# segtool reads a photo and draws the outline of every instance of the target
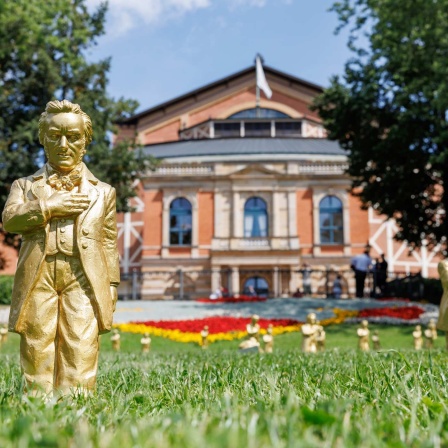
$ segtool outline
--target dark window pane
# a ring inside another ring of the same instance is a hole
[[[276,137],[289,136],[300,136],[301,134],[301,122],[276,122],[275,126],[276,130]]]
[[[214,126],[214,130],[215,136],[216,138],[235,137],[239,137],[240,135],[240,126],[241,126],[239,122],[235,123],[215,123]]]
[[[269,137],[271,134],[271,123],[269,122],[246,122],[245,125],[245,136],[248,137]]]
[[[227,118],[230,119],[259,118],[290,118],[287,114],[273,109],[263,108],[254,108],[250,109],[247,109],[236,113]]]
[[[342,229],[337,229],[335,230],[334,231],[334,243],[336,243],[343,244],[343,233]]]
[[[188,232],[183,232],[182,236],[182,240],[181,244],[184,245],[191,245],[191,231],[186,231]]]
[[[170,245],[178,245],[179,243],[179,233],[177,232],[170,232]]]
[[[321,244],[329,243],[333,242],[331,240],[331,231],[329,230],[321,230],[320,234],[321,236]]]
[[[335,213],[333,216],[333,225],[337,227],[342,227],[343,223],[342,213]]]

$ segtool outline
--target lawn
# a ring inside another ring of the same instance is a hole
[[[39,400],[22,399],[20,373],[18,363],[18,338],[13,334],[0,353],[0,447],[7,447],[166,447],[343,447],[431,447],[448,445],[448,427],[446,371],[448,356],[443,349],[444,338],[438,338],[436,350],[416,352],[412,350],[412,327],[378,327],[384,349],[377,353],[357,353],[356,348],[355,325],[327,327],[328,352],[307,356],[300,352],[300,336],[296,333],[278,336],[275,341],[275,353],[271,355],[242,355],[237,352],[238,341],[215,343],[206,352],[194,345],[153,338],[151,354],[139,354],[139,335],[122,334],[122,353],[113,353],[108,335],[102,337],[98,389],[95,395],[88,398],[73,398],[45,404]]]

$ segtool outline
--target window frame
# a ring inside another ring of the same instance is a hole
[[[244,238],[269,238],[269,218],[268,205],[266,201],[262,198],[258,196],[250,196],[245,202],[243,210],[243,232]],[[264,234],[254,235],[254,228],[258,227],[260,233],[262,231],[259,227],[259,222],[257,218],[261,216],[264,216],[266,228]],[[250,232],[251,233],[248,237],[246,226],[248,216],[253,216],[252,226]],[[248,203],[253,200],[261,201],[264,207],[254,207],[248,208]]]
[[[323,197],[319,202],[319,229],[320,245],[344,245],[344,209],[342,200],[335,195],[330,194]],[[329,215],[330,224],[326,225],[322,225],[322,217],[323,213]],[[337,201],[337,205],[323,205],[323,202],[328,199]],[[323,232],[328,232],[329,236],[327,241],[323,241]],[[336,240],[335,236],[335,232],[339,232],[341,236],[341,240]],[[340,219],[341,224],[335,224],[335,218],[337,215]]]
[[[176,197],[170,202],[169,211],[169,245],[172,247],[192,247],[193,229],[193,208],[191,202],[187,198],[183,197]],[[171,221],[173,217],[180,217],[183,216],[190,216],[190,227],[186,230],[180,225],[173,226]],[[189,207],[181,207],[175,208],[174,205],[176,202],[181,200],[186,201]],[[178,243],[172,243],[172,235],[176,234],[178,238]],[[189,243],[184,243],[185,236],[189,234]]]

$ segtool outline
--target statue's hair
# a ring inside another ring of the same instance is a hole
[[[46,107],[39,120],[38,130],[39,140],[42,145],[44,145],[44,140],[47,122],[50,118],[50,116],[61,113],[72,113],[81,115],[84,122],[84,135],[86,142],[86,146],[92,141],[93,133],[91,118],[84,112],[82,110],[80,106],[64,99],[63,101],[54,100],[47,103]]]

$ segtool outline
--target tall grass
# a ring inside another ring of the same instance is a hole
[[[282,349],[282,338],[277,338],[277,352],[272,355],[253,354],[244,356],[236,352],[231,344],[222,344],[207,352],[194,347],[153,339],[154,351],[146,355],[138,353],[138,336],[123,337],[123,353],[112,353],[107,338],[103,340],[97,391],[92,397],[73,397],[50,403],[22,397],[18,355],[13,353],[18,341],[12,337],[0,356],[0,447],[159,447],[315,447],[435,447],[448,445],[447,355],[441,350],[416,352],[404,349],[365,354],[349,348],[333,349],[318,355],[305,355],[287,346]]]

